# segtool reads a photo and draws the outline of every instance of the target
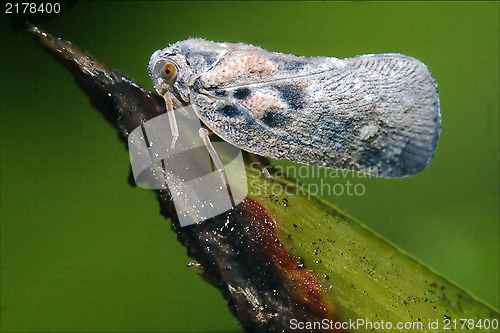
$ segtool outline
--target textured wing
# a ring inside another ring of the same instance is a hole
[[[300,57],[269,52],[255,46],[225,43],[227,52],[208,70],[197,77],[191,89],[191,100],[201,120],[219,136],[242,149],[260,155],[302,163],[360,171],[383,177],[404,177],[422,171],[433,157],[440,130],[440,115],[437,85],[428,68],[419,60],[400,54],[365,55],[342,60],[324,57]]]

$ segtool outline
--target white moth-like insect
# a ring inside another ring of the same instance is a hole
[[[245,151],[273,158],[334,168],[348,169],[392,178],[409,176],[423,170],[432,159],[440,132],[440,112],[437,85],[428,68],[417,59],[400,54],[380,54],[364,55],[340,60],[332,57],[305,57],[271,52],[256,46],[239,43],[221,43],[195,38],[178,42],[154,53],[149,64],[149,70],[156,90],[165,99],[174,141],[179,134],[176,126],[174,109],[190,104],[203,123],[219,137]]]

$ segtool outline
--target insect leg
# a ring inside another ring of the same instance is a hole
[[[169,96],[172,102],[173,106],[173,109],[174,107],[175,111],[179,111],[185,116],[189,115],[188,114],[187,110],[184,107],[185,105],[179,101],[179,99],[172,94],[169,95],[171,96]]]
[[[232,206],[233,206],[234,208],[235,204],[231,190],[228,184],[227,178],[225,172],[224,167],[220,159],[209,138],[208,130],[204,128],[199,128],[199,135],[202,139],[213,161],[215,166],[220,173],[222,181],[228,192]]]
[[[172,101],[173,96],[168,92],[163,96],[166,104],[166,107],[170,125],[173,138],[172,140],[171,147],[173,149],[177,140],[179,136],[179,134],[176,120]]]

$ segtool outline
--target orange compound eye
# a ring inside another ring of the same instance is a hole
[[[173,64],[169,63],[170,64],[165,65],[163,69],[163,74],[165,78],[170,79],[173,77],[174,77],[176,70],[175,66]]]

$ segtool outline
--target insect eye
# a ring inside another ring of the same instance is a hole
[[[176,69],[174,65],[170,63],[169,63],[165,65],[163,69],[163,74],[166,79],[170,79],[173,78],[176,72]]]

